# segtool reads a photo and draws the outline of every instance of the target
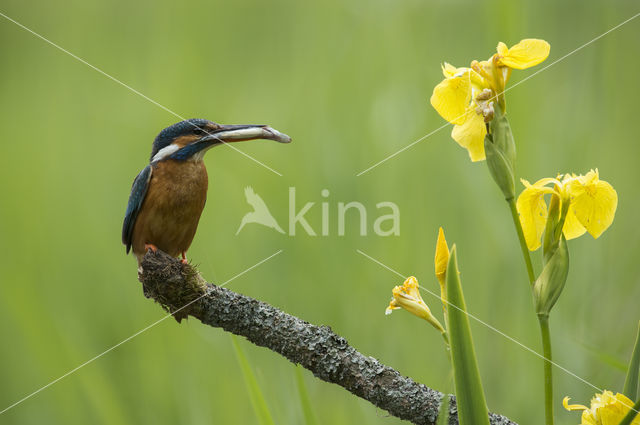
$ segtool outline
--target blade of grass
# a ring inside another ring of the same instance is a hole
[[[606,365],[618,371],[625,373],[628,369],[628,363],[619,359],[612,355],[603,351],[598,347],[592,346],[574,338],[573,340],[576,344],[581,346],[588,354],[594,356],[598,362]]]
[[[454,244],[451,250],[446,276],[447,296],[449,305],[447,311],[452,363],[454,372],[455,389],[458,411],[458,417],[460,425],[489,425],[488,411],[479,372],[468,319],[466,312],[466,305],[461,286],[457,262],[456,248]]]
[[[437,422],[436,421],[436,425],[447,425],[449,422],[449,415],[450,397],[448,394],[444,394],[440,405]]]
[[[298,391],[299,393],[301,405],[305,420],[306,425],[318,425],[318,422],[314,413],[307,390],[305,384],[301,366],[297,365],[295,369],[296,378]]]
[[[242,371],[245,383],[250,396],[251,403],[261,425],[275,425],[262,392],[255,377],[248,361],[241,348],[235,335],[231,335],[232,340],[235,350],[237,359]]]
[[[628,368],[624,386],[623,393],[632,400],[634,400],[638,397],[640,370],[640,324],[639,322],[638,332]]]

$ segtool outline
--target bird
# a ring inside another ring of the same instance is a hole
[[[209,120],[195,118],[182,121],[165,128],[158,134],[153,143],[149,163],[136,177],[133,182],[125,214],[122,231],[122,242],[126,247],[127,255],[131,250],[137,258],[140,267],[146,252],[160,250],[174,257],[180,256],[183,263],[187,263],[186,254],[194,238],[200,217],[205,205],[208,187],[208,176],[203,160],[205,153],[213,147],[226,143],[259,139],[272,140],[282,143],[291,143],[291,137],[265,125],[222,125]]]
[[[260,196],[254,192],[253,188],[249,186],[245,188],[245,196],[248,204],[253,207],[254,211],[248,213],[243,216],[241,223],[236,233],[237,236],[246,223],[257,223],[274,229],[280,233],[284,234],[285,233],[271,214],[267,206]]]

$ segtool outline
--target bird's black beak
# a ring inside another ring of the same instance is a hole
[[[290,143],[291,139],[289,136],[265,125],[219,125],[219,129],[209,133],[200,139],[199,142],[225,143],[252,140],[258,139],[273,140],[282,143]]]

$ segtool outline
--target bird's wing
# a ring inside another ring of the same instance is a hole
[[[264,211],[264,210],[268,211],[268,209],[262,198],[253,191],[252,187],[249,186],[245,188],[245,194],[247,202],[254,208],[254,211]]]
[[[122,231],[122,241],[126,246],[126,252],[129,253],[132,243],[132,235],[136,219],[146,195],[149,183],[152,173],[152,165],[148,165],[138,174],[133,183],[126,211]]]

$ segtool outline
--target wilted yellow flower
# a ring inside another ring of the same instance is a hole
[[[597,394],[592,398],[590,407],[577,404],[569,404],[570,397],[563,398],[563,405],[568,411],[582,410],[582,418],[581,425],[618,425],[619,423],[631,409],[633,403],[629,398],[622,394],[618,393],[615,395],[610,391],[605,390],[602,394]],[[640,425],[640,416],[638,416],[630,423],[633,425]]]
[[[451,135],[453,139],[468,151],[472,162],[485,160],[484,139],[486,132],[486,125],[493,117],[493,102],[497,97],[500,102],[506,82],[510,75],[511,69],[524,69],[535,65],[545,60],[549,53],[550,47],[546,40],[526,39],[508,49],[502,41],[498,44],[497,53],[486,61],[473,61],[470,68],[457,68],[447,63],[443,65],[444,80],[435,87],[430,100],[431,104],[443,118],[454,125]],[[505,105],[501,103],[503,112]]]
[[[385,312],[388,316],[394,309],[402,308],[419,317],[424,319],[440,332],[444,334],[444,329],[438,320],[432,314],[430,310],[424,302],[420,294],[418,287],[418,282],[416,278],[412,276],[405,280],[404,285],[394,287],[392,291],[393,297]]]
[[[562,210],[566,210],[566,216],[563,227],[563,233],[567,240],[575,238],[587,232],[597,239],[611,224],[614,218],[617,205],[617,193],[610,184],[599,179],[598,169],[589,171],[586,175],[565,174],[556,178],[544,178],[532,184],[525,180],[521,180],[526,188],[519,196],[517,202],[517,208],[528,248],[533,251],[539,248],[541,244],[541,237],[544,230],[548,214],[548,208],[544,196],[549,194],[559,202]]]

